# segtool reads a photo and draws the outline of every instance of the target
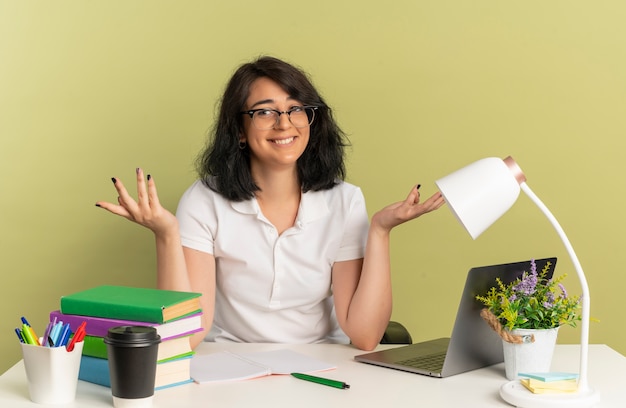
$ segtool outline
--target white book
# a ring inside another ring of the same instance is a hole
[[[155,389],[167,388],[167,387],[181,383],[190,382],[190,370],[191,358],[187,357],[188,358],[182,358],[166,362],[157,364],[156,368],[155,385]]]
[[[295,372],[302,373],[309,373],[334,369],[335,365],[289,350],[284,349],[272,351],[236,354],[226,351],[200,355],[196,354],[191,360],[191,377],[198,384],[206,383],[243,380],[278,374],[287,375]]]

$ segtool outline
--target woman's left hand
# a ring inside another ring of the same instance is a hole
[[[437,192],[430,197],[425,202],[420,202],[419,185],[412,188],[407,198],[403,201],[397,202],[387,206],[376,213],[372,218],[372,225],[383,229],[389,231],[393,228],[403,223],[440,208],[445,202],[441,193]]]
[[[118,204],[111,203],[103,201],[98,201],[95,205],[108,211],[145,227],[152,231],[158,236],[165,236],[173,234],[178,234],[178,223],[174,214],[162,207],[159,201],[155,181],[148,175],[147,183],[144,179],[144,174],[142,168],[137,168],[136,172],[137,192],[138,196],[136,200],[131,196],[120,179],[114,178],[112,180],[118,193]]]

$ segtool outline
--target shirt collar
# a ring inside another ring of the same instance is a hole
[[[301,201],[296,222],[304,224],[312,222],[327,215],[329,211],[325,197],[325,191],[310,191],[301,195]],[[256,198],[254,198],[249,200],[237,202],[231,202],[231,207],[236,211],[245,214],[252,214],[260,215],[261,211]]]

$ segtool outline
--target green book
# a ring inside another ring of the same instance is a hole
[[[185,336],[160,342],[157,357],[157,363],[163,363],[185,357],[192,357],[195,353],[190,346],[189,337]],[[104,342],[104,338],[96,336],[86,335],[84,338],[84,343],[82,353],[82,355],[103,359],[108,359],[108,354],[107,347]]]
[[[108,359],[108,354],[106,346],[102,337],[99,337],[87,335],[84,338],[84,342],[82,354],[93,357],[104,359]]]
[[[107,285],[102,285],[61,297],[60,308],[62,313],[87,316],[120,319],[163,324],[167,322],[179,319],[201,311],[200,300],[201,293],[173,291],[157,289]]]

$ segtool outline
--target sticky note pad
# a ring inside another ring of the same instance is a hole
[[[529,390],[533,393],[537,394],[552,393],[567,393],[576,392],[578,388],[577,381],[573,379],[569,380],[554,381],[550,382],[545,382],[529,378],[527,379],[520,379],[521,384],[525,386]]]

